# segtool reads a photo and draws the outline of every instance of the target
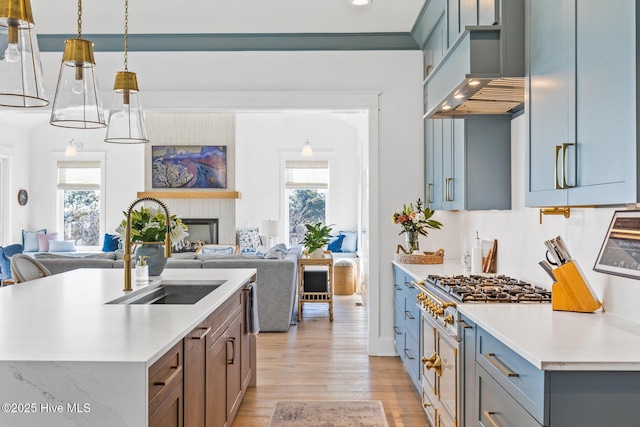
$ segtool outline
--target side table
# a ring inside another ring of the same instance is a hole
[[[305,255],[298,259],[298,322],[302,321],[302,311],[304,303],[327,303],[329,306],[330,322],[333,322],[333,262],[333,258],[330,251],[324,251],[322,258],[311,258]],[[327,291],[323,292],[306,292],[304,288],[304,271],[308,266],[319,267],[326,267],[328,271],[328,280]]]

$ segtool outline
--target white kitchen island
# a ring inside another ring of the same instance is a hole
[[[0,289],[0,426],[147,426],[148,415],[148,368],[255,277],[256,269],[167,269],[162,273],[161,281],[193,283],[220,280],[225,282],[194,305],[123,305],[106,303],[128,294],[123,291],[123,273],[121,269],[80,269]],[[132,293],[140,292],[152,285],[134,286]]]

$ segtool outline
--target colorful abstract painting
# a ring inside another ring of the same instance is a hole
[[[152,188],[227,188],[227,171],[226,146],[152,146]]]

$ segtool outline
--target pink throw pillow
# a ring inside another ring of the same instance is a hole
[[[39,247],[39,251],[42,252],[48,252],[49,250],[49,241],[52,240],[58,240],[58,233],[51,233],[49,234],[37,234],[36,236],[38,240]]]

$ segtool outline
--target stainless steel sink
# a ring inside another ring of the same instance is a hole
[[[165,283],[145,289],[123,297],[120,297],[107,303],[108,304],[135,305],[168,304],[194,304],[208,295],[225,282],[223,281],[207,281],[199,284],[187,283],[182,284],[174,283]]]

